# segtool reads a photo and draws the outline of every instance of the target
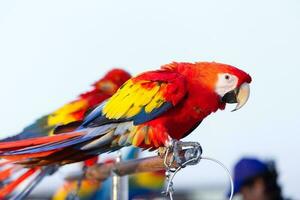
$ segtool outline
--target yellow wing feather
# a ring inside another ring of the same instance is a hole
[[[53,126],[59,124],[66,124],[75,120],[77,119],[70,114],[84,108],[87,106],[87,102],[83,100],[79,101],[77,101],[67,104],[54,112],[53,114],[48,117],[48,126]]]
[[[161,106],[165,101],[163,94],[161,91],[165,88],[166,84],[161,84],[148,81],[133,82],[132,80],[128,80],[122,88],[120,88],[112,98],[107,102],[103,109],[103,112],[107,118],[111,119],[128,118],[132,117],[136,115],[141,112],[143,107],[145,107],[145,111],[148,113]],[[144,84],[151,84],[151,87],[145,87]]]
[[[118,101],[119,97],[121,99],[125,97],[126,93],[122,92],[119,91],[122,90],[126,91],[133,86],[133,82],[131,80],[127,80],[129,81],[125,82],[123,86],[112,96],[106,104],[103,111],[106,112],[107,110],[111,110],[115,105],[111,102],[115,102]]]
[[[161,95],[157,94],[159,95],[155,95],[153,99],[145,106],[145,110],[148,114],[149,113],[156,108],[160,107],[163,103],[164,102],[161,97]]]

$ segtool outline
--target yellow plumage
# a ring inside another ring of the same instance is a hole
[[[152,100],[145,106],[145,109],[146,113],[149,113],[156,108],[160,107],[163,104],[164,100],[162,97],[162,95],[158,94],[156,94]]]
[[[112,117],[117,119],[123,117],[129,117],[128,115],[134,116],[135,115],[139,112],[140,112],[141,108],[140,106],[139,99],[142,99],[143,92],[144,91],[140,89],[139,85],[135,85],[137,86],[133,86],[131,91],[127,91],[130,92],[129,94],[119,101],[119,105],[117,109],[115,109],[115,113]],[[129,114],[126,114],[127,113]]]
[[[129,95],[130,88],[131,90],[133,86],[133,84],[131,80],[128,80],[124,85],[124,86],[117,91],[109,100],[106,104],[104,108],[103,109],[103,113],[105,113],[107,118],[111,119],[117,111],[117,109],[120,106],[118,105],[125,97],[125,96]]]
[[[71,114],[87,106],[87,102],[83,100],[79,101],[76,101],[66,105],[57,110],[52,114],[48,117],[48,125],[50,126],[54,126],[60,124],[66,124],[75,120],[76,120]]]
[[[144,107],[146,112],[149,113],[163,104],[165,100],[160,90],[166,85],[162,84],[154,84],[149,87],[144,87],[143,84],[150,84],[153,82],[147,81],[134,82],[130,80],[125,83],[125,85],[119,89],[116,93],[106,104],[103,109],[103,112],[107,118],[112,119],[126,118],[130,118],[136,115],[141,112]]]

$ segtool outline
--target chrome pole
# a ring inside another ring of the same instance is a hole
[[[128,190],[128,176],[119,176],[115,173],[113,171],[112,182],[112,189],[111,200],[128,200],[129,193]],[[122,161],[121,152],[119,151],[116,159],[116,163],[118,163]]]

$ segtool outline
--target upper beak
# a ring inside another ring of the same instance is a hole
[[[222,101],[226,103],[237,103],[236,107],[232,111],[232,112],[238,110],[244,106],[247,102],[250,95],[250,88],[248,83],[243,83],[240,87],[227,93],[223,96]]]

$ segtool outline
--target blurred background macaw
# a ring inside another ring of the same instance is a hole
[[[100,79],[92,85],[92,89],[90,91],[80,94],[77,99],[65,105],[53,112],[38,119],[37,121],[23,129],[20,133],[14,136],[3,139],[2,142],[9,142],[13,143],[17,140],[21,140],[31,138],[34,142],[34,138],[38,138],[44,136],[51,136],[59,133],[60,130],[55,129],[58,126],[62,126],[70,123],[74,126],[85,117],[87,113],[99,104],[114,94],[121,85],[131,77],[129,73],[121,69],[113,69],[107,73],[104,77]],[[40,180],[49,174],[41,173],[41,168],[26,169],[9,161],[2,159],[0,165],[0,179],[1,183],[0,194],[1,199],[10,195],[17,187],[21,183],[35,175],[34,179],[30,184],[34,184],[34,180]],[[85,165],[91,165],[97,162],[97,156],[85,162]],[[86,185],[86,181],[81,184]],[[75,121],[75,125],[71,123]],[[18,176],[14,176],[17,172]]]

